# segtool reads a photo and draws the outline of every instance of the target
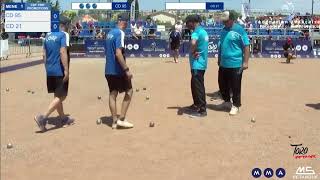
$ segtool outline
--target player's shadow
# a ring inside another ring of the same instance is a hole
[[[292,62],[289,63],[285,62],[281,61],[281,62],[278,63],[283,64],[295,64]]]
[[[318,104],[306,104],[306,106],[313,108],[317,110],[320,110],[320,103],[316,103]]]
[[[101,123],[106,125],[110,127],[111,128],[112,128],[113,120],[111,116],[102,116],[104,117],[100,117]]]
[[[62,128],[63,126],[62,122],[59,116],[55,116],[57,117],[48,117],[47,120],[47,125],[51,125],[53,126],[49,128],[44,132],[46,132]],[[36,131],[36,133],[44,133],[41,131]],[[70,114],[66,114],[66,116],[70,116]]]
[[[176,106],[172,106],[174,107],[167,107],[167,109],[176,109],[177,111],[177,115],[181,116],[181,115],[185,114],[190,115],[193,113],[189,108],[188,110],[188,106],[182,107]]]
[[[212,98],[214,100],[222,99],[222,97],[220,91],[218,91],[220,90],[216,91],[212,93],[208,93],[206,94],[207,96]]]

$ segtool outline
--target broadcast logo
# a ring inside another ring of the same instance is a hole
[[[309,155],[307,154],[309,150],[308,147],[303,147],[302,145],[304,144],[291,144],[292,147],[294,147],[293,156],[296,159],[307,159],[307,158],[311,159],[315,159],[316,157],[316,155],[314,154]]]
[[[254,178],[259,178],[263,175],[267,178],[270,178],[274,176],[274,175],[278,177],[278,178],[282,178],[285,177],[286,173],[285,169],[281,168],[276,169],[275,173],[272,168],[266,168],[263,172],[263,173],[262,175],[262,170],[259,168],[254,168],[251,173]]]
[[[294,176],[293,175],[293,179],[309,179],[314,180],[318,179],[318,176],[313,168],[309,166],[305,166],[307,167],[298,167]]]

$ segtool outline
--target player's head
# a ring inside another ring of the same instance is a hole
[[[60,26],[60,31],[68,32],[68,28],[70,24],[70,19],[64,16],[60,16],[60,21],[59,28]]]
[[[127,27],[128,21],[129,19],[127,14],[120,14],[118,17],[118,26],[121,30],[125,30]]]
[[[198,26],[201,21],[201,17],[198,15],[190,15],[186,17],[185,21],[186,23],[186,27],[191,30],[193,30]]]
[[[224,11],[221,16],[221,20],[222,20],[224,25],[226,25],[224,26],[228,28],[232,27],[233,24],[236,19],[237,21],[237,13],[235,11],[231,10],[232,11]]]
[[[292,39],[289,37],[288,36],[287,41],[289,44],[292,43]]]

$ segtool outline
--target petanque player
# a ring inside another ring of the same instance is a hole
[[[61,121],[61,125],[71,124],[74,120],[65,115],[63,107],[63,102],[66,98],[68,94],[69,76],[69,67],[67,51],[66,44],[66,36],[64,32],[60,31],[61,32],[52,32],[47,34],[44,43],[43,54],[43,58],[45,66],[47,79],[47,87],[48,93],[54,93],[54,99],[50,104],[47,111],[45,113],[37,115],[34,119],[40,129],[41,133],[42,132],[46,131],[46,126],[48,118],[52,112],[57,111],[59,115]],[[60,30],[64,29],[68,26],[68,22],[64,21],[60,21]]]
[[[113,29],[108,33],[106,41],[106,55],[105,76],[107,80],[109,88],[109,107],[112,115],[113,121],[112,128],[122,127],[123,128],[132,128],[133,124],[127,121],[126,116],[132,97],[133,93],[131,80],[133,76],[126,62],[124,53],[125,47],[124,42],[125,34],[124,32],[127,27],[128,21],[127,15],[123,14],[118,17],[118,23],[117,27]],[[122,106],[119,118],[117,112],[117,107],[116,103],[118,94],[125,92],[125,96],[122,102]]]

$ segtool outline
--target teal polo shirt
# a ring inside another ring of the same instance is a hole
[[[242,67],[244,55],[244,50],[245,46],[249,46],[250,45],[250,41],[246,32],[240,25],[235,23],[231,28],[228,28],[224,27],[221,34],[219,43],[219,47],[220,53],[219,51],[220,59],[220,66],[226,68],[237,68]]]
[[[209,38],[207,32],[200,26],[198,26],[191,35],[191,39],[197,41],[197,50],[195,51],[199,52],[199,58],[197,59],[194,58],[191,52],[190,51],[189,57],[190,65],[191,69],[198,70],[205,70],[207,69],[208,55],[208,48]]]

